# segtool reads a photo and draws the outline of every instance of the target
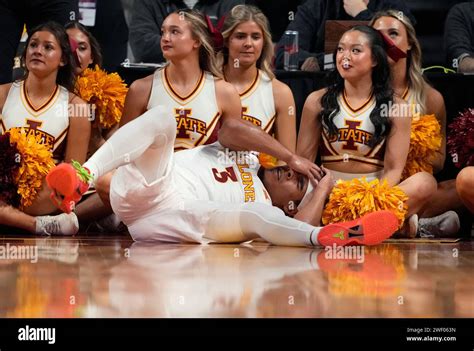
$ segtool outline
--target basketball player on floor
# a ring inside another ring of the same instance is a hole
[[[396,231],[398,222],[394,214],[388,211],[374,212],[352,222],[329,225],[322,228],[307,223],[319,222],[324,202],[334,183],[328,173],[321,180],[321,171],[315,164],[294,154],[258,127],[238,120],[230,121],[243,137],[239,139],[224,130],[219,135],[219,142],[174,154],[176,131],[176,119],[163,108],[157,106],[118,130],[82,167],[64,163],[52,170],[46,178],[62,210],[68,211],[87,189],[89,184],[110,170],[118,168],[112,178],[110,198],[113,210],[127,226],[134,240],[143,241],[204,243],[210,241],[223,243],[248,241],[260,237],[274,244],[294,246],[317,245],[378,244]],[[252,164],[252,153],[243,162],[235,163],[234,159],[226,160],[224,146],[237,150],[254,150],[270,154],[285,162],[289,166],[260,170],[257,163]],[[298,205],[305,196],[309,197],[304,207],[298,211]],[[316,188],[306,195],[310,180]]]

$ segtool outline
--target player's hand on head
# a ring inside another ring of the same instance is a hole
[[[330,194],[335,184],[334,178],[331,172],[327,169],[321,166],[323,173],[324,171],[324,175],[319,182],[318,187],[322,190],[328,195]]]
[[[320,68],[316,57],[308,57],[303,63],[301,67],[301,70],[304,71],[312,72],[316,72],[320,71]]]
[[[323,176],[323,172],[320,167],[315,164],[307,159],[300,156],[294,154],[288,162],[288,166],[295,171],[305,175],[311,180],[319,181]]]

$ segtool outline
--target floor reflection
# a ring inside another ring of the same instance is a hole
[[[36,262],[19,258],[0,258],[0,317],[278,317],[474,317],[474,248],[471,242],[446,245],[420,244],[388,244],[345,252],[323,249],[276,247],[260,243],[241,245],[163,245],[135,243],[123,238],[18,239],[6,238],[0,241],[0,246],[12,245],[18,248],[26,246],[36,247],[38,257]]]

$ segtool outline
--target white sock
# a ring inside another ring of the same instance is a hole
[[[146,112],[117,130],[108,141],[99,148],[83,166],[89,169],[94,179],[94,181],[109,172],[121,166],[134,162],[136,167],[139,169],[146,179],[150,182],[164,174],[168,162],[163,162],[173,154],[173,147],[176,134],[176,120],[170,113],[166,113],[163,106],[158,106]]]

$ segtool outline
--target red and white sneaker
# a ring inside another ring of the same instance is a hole
[[[324,227],[320,230],[317,236],[318,243],[323,246],[333,246],[360,245],[377,245],[390,237],[397,231],[399,224],[397,217],[392,212],[384,210],[367,214],[360,218],[353,221],[331,224]]]
[[[64,163],[60,164],[52,169],[47,176],[46,179],[48,185],[52,191],[50,197],[54,204],[65,213],[71,213],[74,209],[75,205],[82,197],[82,196],[89,188],[92,177],[87,169],[82,167],[78,162],[72,160],[72,164]]]

